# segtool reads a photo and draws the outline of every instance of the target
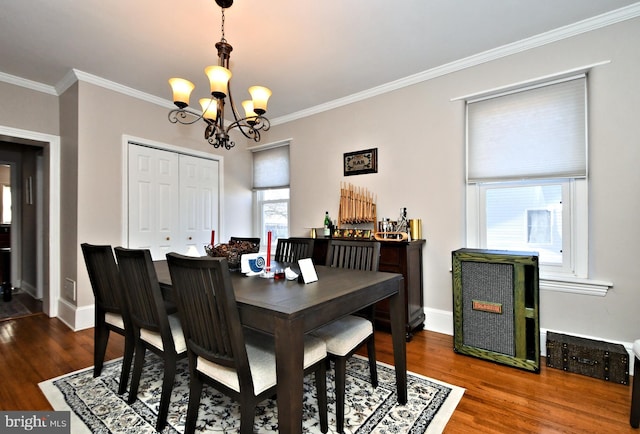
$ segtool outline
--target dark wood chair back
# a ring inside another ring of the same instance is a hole
[[[164,349],[175,348],[169,324],[167,311],[149,249],[129,249],[121,247],[115,247],[115,253],[117,258],[130,312],[131,320],[135,328],[148,330],[159,333],[162,338]]]
[[[379,260],[380,256],[380,242],[376,241],[363,241],[335,240],[331,239],[329,243],[327,252],[326,265],[332,267],[369,271],[378,271]]]
[[[131,319],[134,328],[135,348],[135,355],[134,366],[128,400],[130,404],[136,400],[144,363],[146,350],[150,350],[164,359],[164,371],[156,427],[156,431],[162,431],[166,425],[171,394],[173,387],[177,366],[177,360],[187,356],[186,346],[183,340],[182,331],[177,316],[168,317],[176,309],[165,303],[149,249],[128,249],[116,246],[115,251],[127,297]],[[159,335],[161,342],[161,347],[155,338]]]
[[[124,288],[111,245],[95,245],[83,243],[81,247],[95,299],[94,348],[94,378],[101,374],[110,332],[113,331],[125,337],[125,345],[120,383],[118,393],[123,395],[127,385],[134,352],[134,334]],[[115,314],[121,318],[122,324],[116,320],[107,320],[107,313]]]
[[[124,300],[124,295],[118,269],[111,245],[95,245],[84,243],[81,246],[91,285],[94,294],[96,309],[106,312],[112,312],[124,316],[123,311],[127,309]]]
[[[176,253],[168,253],[167,259],[179,314],[189,353],[190,366],[195,366],[195,358],[201,357],[218,364],[236,369],[240,383],[240,391],[244,390],[253,395],[253,385],[239,313],[229,271],[227,260],[223,258],[202,257],[198,258],[184,256]]]
[[[313,239],[301,238],[278,238],[276,250],[274,259],[276,262],[291,263],[297,262],[300,259],[311,258],[313,253],[314,241]]]

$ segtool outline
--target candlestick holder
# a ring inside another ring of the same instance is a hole
[[[265,267],[260,275],[260,277],[265,278],[273,278],[274,276],[274,271],[270,268],[272,267]]]

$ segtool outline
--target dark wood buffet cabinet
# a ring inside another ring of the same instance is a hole
[[[414,240],[412,241],[382,241],[380,254],[379,271],[398,273],[404,275],[405,295],[405,327],[407,340],[411,339],[415,330],[421,330],[424,326],[425,317],[424,312],[423,277],[423,260],[422,251],[426,240]],[[325,265],[329,238],[315,238],[312,261],[317,265]],[[377,303],[375,316],[377,328],[390,329],[389,305],[388,300]]]

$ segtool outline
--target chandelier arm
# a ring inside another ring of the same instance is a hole
[[[236,120],[226,127],[227,132],[234,128],[238,128],[243,135],[247,138],[259,142],[260,140],[260,131],[268,131],[270,127],[270,123],[268,119],[261,116],[247,118],[247,117]]]
[[[182,109],[172,109],[168,114],[168,120],[172,123],[178,123],[182,124],[189,125],[193,124],[202,119],[206,121],[203,117],[204,113],[203,114],[199,114],[190,110]]]

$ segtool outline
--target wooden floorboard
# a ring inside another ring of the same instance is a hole
[[[631,387],[607,382],[542,366],[541,372],[537,374],[454,353],[451,336],[421,330],[407,345],[408,370],[465,388],[465,392],[444,433],[637,433],[628,424]],[[0,323],[0,410],[51,410],[50,406],[37,385],[41,381],[62,375],[75,370],[93,366],[93,329],[74,332],[59,320],[40,314]],[[390,335],[384,332],[376,332],[377,358],[384,363],[393,364],[393,359]],[[112,333],[107,351],[107,360],[122,356],[123,342],[121,336]]]

